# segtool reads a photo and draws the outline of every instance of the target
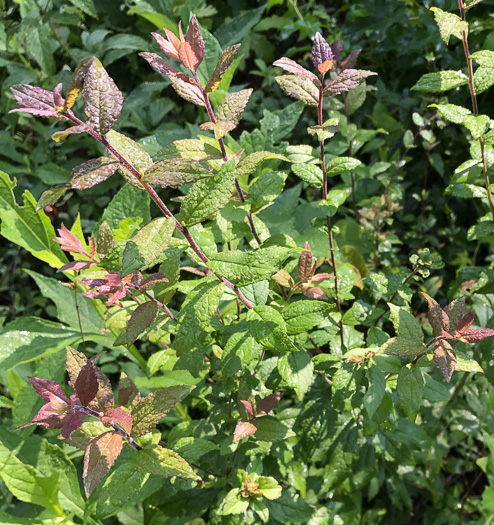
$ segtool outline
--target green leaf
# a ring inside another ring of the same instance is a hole
[[[69,0],[71,3],[85,13],[94,18],[98,18],[98,15],[96,9],[94,5],[93,0]]]
[[[467,233],[467,240],[469,241],[476,240],[480,240],[489,236],[494,232],[494,221],[489,220],[487,221],[480,222],[470,227]]]
[[[352,157],[337,157],[330,160],[327,164],[326,169],[326,173],[328,177],[329,177],[341,174],[342,171],[352,171],[358,166],[362,164],[362,162]]]
[[[261,344],[266,348],[278,352],[291,352],[297,349],[288,337],[286,324],[283,319],[282,315],[278,311],[271,307],[263,305],[255,307],[248,312],[246,317],[248,330],[257,342]]]
[[[210,158],[216,158],[221,159],[221,155],[220,151],[203,140],[199,139],[183,139],[174,141],[158,151],[154,159],[156,162],[175,159],[185,159],[193,161],[197,161]]]
[[[170,217],[162,217],[153,220],[145,226],[126,244],[122,258],[122,266],[121,277],[124,277],[132,273],[145,267],[150,267],[159,262],[161,256],[170,245],[176,224],[174,219]]]
[[[128,137],[113,130],[110,130],[105,137],[112,147],[113,146],[118,152],[118,153],[143,175],[143,174],[153,163],[151,156],[142,148],[142,146]],[[143,186],[134,174],[127,168],[121,164],[119,170],[122,175],[127,182],[139,189],[144,190]],[[127,217],[124,215],[119,218]]]
[[[487,191],[485,188],[472,184],[468,184],[460,183],[449,185],[446,189],[446,193],[451,195],[455,197],[466,199],[477,198],[481,199],[487,203]]]
[[[312,81],[305,77],[294,75],[284,75],[275,77],[276,81],[285,94],[300,100],[306,105],[317,106],[319,99],[319,93],[318,89]]]
[[[473,76],[474,86],[476,94],[480,94],[484,92],[491,87],[494,83],[494,69],[486,67],[478,67],[475,71]]]
[[[69,184],[61,184],[48,189],[43,192],[40,197],[37,203],[35,211],[38,212],[43,209],[47,206],[53,206],[66,193],[69,188]]]
[[[459,39],[463,39],[463,31],[468,32],[468,23],[462,20],[458,15],[444,11],[436,7],[431,7],[430,10],[433,11],[435,20],[438,26],[442,40],[448,45],[451,34],[452,35]]]
[[[457,355],[457,360],[455,369],[456,371],[475,372],[483,373],[484,371],[480,365],[473,359],[463,358]]]
[[[179,220],[183,221],[187,227],[192,226],[201,222],[215,214],[227,204],[232,194],[234,187],[235,171],[235,159],[231,159],[224,164],[215,176],[204,179],[194,184],[186,196],[181,206]]]
[[[331,217],[334,216],[340,206],[343,205],[346,200],[351,193],[351,188],[344,189],[334,189],[327,193],[327,200],[321,200],[319,203],[319,207],[324,213],[326,215]]]
[[[391,303],[387,303],[390,310],[390,317],[398,337],[404,337],[413,338],[419,340],[423,340],[423,333],[419,322],[412,314],[406,311],[406,310]]]
[[[52,511],[58,516],[64,516],[63,510],[60,506],[58,499],[58,494],[60,483],[60,474],[54,473],[48,477],[42,476],[40,472],[32,466],[21,462],[9,449],[0,443],[0,476],[7,487],[14,496],[22,501],[35,504],[40,505]]]
[[[396,355],[402,357],[416,356],[426,351],[426,347],[422,340],[422,338],[418,339],[410,337],[395,337],[390,339],[380,347],[379,352],[387,354]]]
[[[469,59],[474,60],[480,66],[490,68],[494,68],[494,51],[490,50],[481,50],[474,53],[470,55]]]
[[[397,385],[397,393],[400,404],[409,419],[413,422],[422,402],[425,386],[425,382],[421,368],[417,366],[404,366],[401,370],[398,376]]]
[[[284,155],[268,152],[270,151],[257,151],[250,154],[245,157],[240,161],[235,169],[236,174],[238,177],[242,176],[249,175],[255,172],[265,160],[273,159],[277,159],[287,161],[288,159]]]
[[[308,184],[313,187],[319,188],[322,187],[323,181],[323,174],[322,169],[318,166],[314,164],[306,164],[296,163],[291,165],[292,171],[301,179]]]
[[[156,163],[145,171],[142,181],[150,184],[154,186],[167,187],[175,187],[194,182],[201,179],[212,175],[212,173],[206,169],[197,161],[175,158],[177,159],[164,160]]]
[[[432,104],[427,107],[435,107],[437,110],[439,115],[449,121],[458,124],[462,124],[466,115],[470,115],[471,111],[468,109],[461,106],[450,104],[440,105]]]
[[[71,173],[71,177],[69,183],[72,188],[81,190],[93,187],[108,178],[116,171],[119,166],[119,163],[108,157],[101,157],[96,159],[92,159],[74,168]]]
[[[220,85],[221,80],[222,76],[226,71],[232,63],[240,45],[241,44],[237,44],[226,48],[223,52],[213,72],[207,82],[205,88],[205,92],[207,93],[215,91]]]
[[[433,403],[446,402],[450,400],[451,396],[447,386],[442,382],[437,381],[432,378],[429,374],[424,374],[425,381],[424,398]]]
[[[366,409],[371,419],[382,402],[386,389],[386,381],[384,373],[375,365],[372,364],[368,372],[369,386],[363,400],[363,404]]]
[[[449,90],[462,85],[468,84],[468,77],[460,71],[455,71],[450,70],[446,71],[424,74],[415,85],[410,90],[419,90],[427,92],[441,92]]]
[[[249,188],[250,201],[252,202],[251,209],[253,213],[273,204],[274,200],[280,195],[283,190],[288,174],[286,172],[274,171],[276,172],[265,173],[255,180],[255,181]]]
[[[281,376],[288,385],[294,389],[299,400],[301,400],[310,387],[314,379],[314,367],[310,357],[305,351],[297,351],[295,352],[291,352],[279,357],[277,366]]]
[[[132,419],[132,430],[131,435],[136,438],[145,434],[153,430],[160,419],[161,419],[178,403],[187,397],[193,388],[187,385],[177,385],[164,388],[160,388],[134,404],[131,411]]]
[[[489,128],[491,120],[487,115],[468,115],[463,119],[463,124],[471,133],[473,138],[476,139],[480,138]]]
[[[322,301],[314,300],[301,300],[292,303],[284,308],[281,313],[286,324],[288,335],[294,335],[307,332],[316,326],[328,320],[330,312],[334,310],[334,306]]]
[[[315,508],[308,504],[305,499],[301,498],[296,494],[291,493],[289,490],[284,490],[280,498],[272,501],[267,500],[266,504],[269,510],[270,516],[273,521],[275,520],[281,523],[311,523],[311,518]],[[319,522],[315,521],[314,525]]]
[[[149,328],[155,320],[159,311],[156,301],[150,300],[145,303],[141,303],[134,311],[128,322],[126,329],[126,338],[127,346],[129,346],[137,340],[141,334]]]
[[[339,118],[331,118],[325,122],[320,126],[313,126],[306,128],[309,135],[316,135],[320,143],[334,136],[338,130],[338,126]]]
[[[43,211],[36,212],[36,201],[28,190],[23,195],[24,203],[23,207],[17,204],[13,191],[16,185],[4,172],[0,171],[0,206],[1,234],[8,240],[20,246],[42,261],[57,269],[67,262],[66,258],[58,243],[53,240],[56,236],[55,231],[49,219]]]
[[[266,8],[266,4],[254,9],[251,8],[246,11],[246,13],[236,17],[221,26],[215,31],[215,35],[222,47],[226,47],[237,43],[250,34],[252,29],[260,20]]]
[[[110,131],[117,119],[120,113],[123,101],[122,95],[113,81],[97,57],[93,57],[92,61],[87,69],[85,74],[82,95],[85,106],[85,111],[88,117],[88,121],[98,133],[104,135]]]
[[[54,58],[51,46],[51,35],[49,26],[41,23],[41,19],[35,22],[21,25],[21,29],[20,34],[24,40],[28,52],[45,72],[48,76],[54,74],[55,70],[55,65]]]
[[[249,506],[249,499],[242,497],[241,493],[241,489],[235,488],[229,491],[221,503],[220,509],[219,510],[220,514],[224,516],[232,514],[236,515],[245,512]]]
[[[271,416],[266,416],[257,419],[256,422],[258,427],[255,433],[255,438],[259,441],[264,441],[271,442],[284,440],[295,435],[295,433],[280,421]]]
[[[171,450],[156,445],[152,445],[143,448],[142,450],[138,451],[135,461],[139,468],[145,471],[158,476],[165,477],[179,476],[196,480],[201,479],[194,472],[188,463],[176,453]]]
[[[219,121],[230,121],[237,125],[240,121],[245,107],[252,93],[253,89],[244,89],[228,96],[222,101],[216,112],[216,119]]]

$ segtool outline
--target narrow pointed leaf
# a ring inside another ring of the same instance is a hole
[[[64,109],[65,110],[72,108],[80,93],[83,87],[84,79],[88,69],[92,62],[93,57],[87,57],[79,62],[75,69],[67,88],[67,94]]]
[[[378,74],[374,72],[365,70],[346,69],[333,80],[327,82],[323,91],[323,96],[334,96],[346,92],[359,86],[362,81],[366,78]]]
[[[222,76],[226,71],[233,61],[240,46],[240,44],[237,44],[226,48],[223,52],[215,68],[205,87],[205,92],[207,93],[212,92],[216,90],[220,84]]]
[[[456,367],[457,360],[454,351],[449,342],[445,340],[439,341],[434,349],[433,354],[434,359],[439,369],[443,375],[447,382],[449,382]]]
[[[57,111],[53,92],[38,87],[34,87],[26,84],[19,84],[11,87],[11,92],[19,107],[10,111],[10,113],[17,112],[26,112],[34,115],[57,118],[62,120],[66,120],[66,117],[64,117]]]
[[[184,66],[192,70],[196,71],[204,58],[205,48],[204,42],[200,32],[196,16],[194,14],[190,21],[189,27],[185,37],[185,43],[180,46],[179,55],[181,61]]]
[[[334,60],[333,54],[330,46],[318,31],[315,36],[313,40],[312,53],[312,61],[315,67],[318,68],[325,62]]]
[[[138,54],[143,58],[155,69],[160,73],[166,75],[170,77],[176,77],[187,83],[193,83],[193,79],[184,73],[172,66],[157,54],[148,52],[143,52]]]
[[[108,157],[100,157],[81,164],[72,170],[69,182],[72,188],[83,190],[94,186],[110,177],[119,167],[119,163]]]
[[[274,66],[280,67],[291,74],[305,77],[319,84],[319,79],[315,74],[299,65],[297,62],[286,57],[282,57],[273,63],[273,67]]]
[[[353,69],[355,66],[359,55],[361,51],[361,49],[356,49],[358,50],[352,50],[348,56],[340,64],[341,69],[345,70],[346,69]]]
[[[74,389],[82,405],[87,407],[91,401],[95,398],[98,390],[98,383],[93,362],[90,359],[83,367],[78,375],[74,385]]]

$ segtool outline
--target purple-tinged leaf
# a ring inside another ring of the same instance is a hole
[[[342,44],[340,39],[338,38],[333,44],[331,47],[332,55],[333,53],[333,58],[334,62],[338,62],[340,60],[342,51]]]
[[[324,292],[320,289],[316,287],[307,286],[303,286],[305,287],[302,287],[302,292],[303,294],[311,299],[328,299],[328,298]]]
[[[205,52],[205,47],[203,38],[202,38],[196,16],[193,14],[185,38],[185,43],[180,47],[179,54],[182,64],[189,69],[196,71],[201,62],[203,61]]]
[[[281,399],[283,397],[283,393],[274,393],[269,395],[259,402],[257,406],[256,416],[259,417],[266,415],[274,408]]]
[[[280,87],[287,95],[300,100],[307,105],[318,106],[319,94],[318,89],[312,81],[304,77],[293,75],[282,75],[274,78]]]
[[[332,51],[330,46],[318,31],[315,36],[313,40],[312,53],[312,61],[314,65],[318,69],[326,63],[331,62],[331,66],[334,59]]]
[[[307,241],[304,245],[304,251],[300,254],[298,264],[298,273],[299,277],[303,280],[308,280],[311,274],[313,257],[310,246]]]
[[[447,316],[449,320],[449,331],[454,333],[457,325],[462,318],[464,317],[465,313],[465,297],[463,297],[454,300],[444,308],[444,311]]]
[[[493,335],[494,335],[494,330],[486,328],[481,329],[466,329],[463,331],[457,333],[458,340],[469,343],[475,343]]]
[[[280,67],[286,71],[292,74],[305,77],[313,81],[320,86],[320,81],[316,75],[310,71],[306,69],[293,60],[286,57],[282,57],[273,63],[274,66]]]
[[[74,384],[74,389],[81,403],[85,407],[87,407],[91,401],[95,398],[98,390],[98,382],[95,371],[95,367],[93,361],[89,360],[82,368]]]
[[[90,188],[109,178],[119,167],[120,163],[109,157],[101,157],[96,159],[92,159],[83,163],[73,168],[69,182],[72,188],[81,190]]]
[[[63,120],[68,120],[57,111],[63,108],[56,106],[54,93],[45,89],[24,84],[19,84],[13,86],[10,88],[14,98],[20,107],[13,109],[8,113],[20,112],[24,112],[40,116],[51,117]]]
[[[89,123],[84,123],[80,125],[73,126],[62,131],[55,132],[51,137],[55,142],[61,142],[65,141],[68,136],[72,134],[78,134],[87,132],[93,128]]]
[[[463,316],[457,324],[455,329],[458,336],[465,332],[473,322],[475,314],[474,310],[470,310]]]
[[[90,402],[89,406],[94,409],[98,411],[106,412],[114,407],[114,397],[112,389],[110,382],[108,378],[102,371],[99,367],[93,365],[95,374],[98,381],[98,390],[96,395],[96,399]]]
[[[215,135],[216,139],[222,138],[229,132],[236,128],[237,124],[232,121],[219,121],[215,123],[211,122],[202,123],[199,127],[202,131],[213,131]]]
[[[334,275],[326,272],[322,272],[314,275],[309,279],[312,281],[320,281],[329,279],[334,277]]]
[[[244,438],[254,434],[257,430],[257,423],[241,419],[237,423],[234,433],[233,440],[234,443],[239,441]]]
[[[165,54],[167,56],[173,60],[180,61],[178,52],[182,44],[180,40],[172,32],[165,28],[164,30],[167,36],[168,40],[161,35],[153,32],[151,33],[162,50]]]
[[[69,376],[69,384],[75,391],[75,383],[79,374],[82,369],[86,364],[88,360],[86,356],[82,353],[67,345],[66,350],[66,359],[67,369]]]
[[[166,75],[170,77],[175,77],[179,78],[185,82],[189,83],[194,84],[193,79],[184,73],[175,68],[158,55],[154,53],[144,52],[138,54],[143,57],[150,65],[160,73]]]
[[[433,354],[434,359],[437,365],[447,382],[449,382],[456,367],[457,360],[453,350],[450,344],[445,340],[439,341],[434,349]]]
[[[176,385],[171,387],[161,388],[150,394],[133,406],[131,413],[133,422],[132,437],[138,437],[145,434],[154,429],[158,421],[164,417],[168,411],[172,409],[175,405],[189,395],[193,387],[182,385]]]
[[[57,403],[55,404],[70,406],[70,401],[59,385],[53,381],[49,380],[32,377],[28,377],[28,379],[31,383],[35,389],[37,393],[42,399],[48,403]]]
[[[177,94],[186,100],[198,106],[205,106],[204,98],[202,93],[200,89],[197,85],[184,82],[181,78],[175,77],[170,77],[171,84]]]
[[[126,330],[126,343],[129,348],[153,323],[157,317],[159,309],[156,301],[151,300],[137,306],[137,307],[132,314],[128,322]]]
[[[64,420],[63,425],[61,432],[61,436],[65,439],[70,439],[72,433],[82,426],[84,417],[84,414],[78,411],[70,411],[66,416]]]
[[[78,272],[82,270],[86,270],[97,264],[96,262],[92,261],[76,260],[78,261],[73,261],[64,265],[57,270],[57,272],[74,271]]]
[[[421,292],[424,297],[428,303],[428,310],[427,317],[430,324],[433,330],[433,336],[436,337],[441,336],[445,332],[449,332],[450,328],[450,320],[445,312],[441,308],[439,304],[431,297],[427,293]]]
[[[121,93],[101,63],[97,58],[94,57],[86,72],[83,86],[82,95],[85,105],[85,111],[88,116],[88,122],[92,124],[97,132],[103,135],[110,131],[119,116],[123,102],[123,98]]]
[[[53,92],[54,102],[56,107],[61,108],[64,106],[65,102],[62,95],[62,83],[60,83],[54,88]]]
[[[139,392],[136,386],[132,380],[123,372],[121,374],[118,390],[118,404],[121,406],[127,406],[131,408],[136,404],[137,404],[141,401],[141,397]]]
[[[148,277],[142,281],[139,285],[139,291],[144,291],[152,285],[167,282],[169,282],[169,279],[165,277],[165,276],[158,272],[157,272]]]
[[[334,96],[346,92],[359,86],[362,80],[377,73],[371,71],[351,69],[346,69],[333,80],[327,82],[322,95],[329,96]]]
[[[132,417],[130,413],[122,408],[115,408],[106,411],[101,419],[101,420],[105,425],[110,426],[111,423],[118,423],[126,432],[130,434],[132,427]]]
[[[122,435],[112,431],[103,434],[90,440],[85,452],[83,473],[84,487],[86,495],[89,498],[94,489],[108,472],[121,451],[122,447]]]
[[[251,89],[245,89],[227,96],[221,103],[216,113],[216,117],[218,121],[228,122],[231,121],[237,125],[240,122],[244,109],[248,102],[253,90]]]
[[[82,89],[84,83],[84,79],[88,69],[92,62],[93,57],[87,57],[80,61],[76,67],[73,74],[68,86],[67,91],[67,97],[65,102],[64,109],[65,110],[72,108]]]
[[[355,66],[359,55],[362,49],[358,49],[356,50],[351,51],[347,58],[340,63],[340,68],[344,70],[347,69],[353,69]]]
[[[216,90],[220,84],[222,76],[228,68],[232,63],[241,44],[237,44],[226,48],[223,52],[215,68],[204,89],[206,93],[212,92]]]
[[[67,251],[71,253],[77,253],[88,256],[80,240],[65,227],[63,223],[58,231],[60,237],[55,237],[54,240],[61,245],[62,250]]]
[[[158,162],[154,164],[148,169],[144,173],[142,181],[148,183],[153,186],[170,187],[174,187],[193,182],[213,174],[205,169],[199,162],[186,159],[170,159]]]
[[[249,401],[245,400],[240,400],[240,401],[244,406],[247,412],[250,417],[254,417],[254,410],[251,403]]]

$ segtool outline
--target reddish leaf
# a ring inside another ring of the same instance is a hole
[[[184,73],[175,68],[158,55],[154,53],[143,52],[138,55],[143,57],[150,65],[160,73],[166,75],[170,77],[177,77],[186,82],[190,83],[194,83],[193,79]],[[178,54],[177,59],[178,61]]]
[[[494,330],[486,328],[484,329],[466,329],[462,332],[457,334],[458,340],[469,343],[475,343],[488,337],[494,335]]]
[[[89,254],[85,250],[80,240],[65,227],[62,222],[61,228],[58,230],[59,236],[54,239],[54,240],[61,245],[62,250],[67,251],[73,253],[77,253],[85,255],[89,258]]]
[[[312,299],[328,299],[325,293],[320,289],[316,287],[305,287],[305,285],[302,289],[302,293],[306,296]]]
[[[312,61],[315,67],[317,68],[325,62],[328,61],[333,61],[334,57],[330,46],[329,45],[319,32],[317,32],[313,40],[312,55]]]
[[[26,112],[34,115],[57,118],[63,120],[68,120],[57,111],[57,107],[55,103],[54,93],[50,91],[37,87],[35,87],[25,84],[18,84],[20,85],[15,85],[10,88],[14,98],[20,107],[9,111],[9,113],[18,112]]]
[[[104,425],[110,426],[110,423],[118,423],[126,432],[130,434],[132,427],[132,417],[130,413],[122,408],[114,408],[106,411],[101,419]]]
[[[453,350],[450,344],[444,340],[440,340],[434,349],[433,356],[435,361],[437,365],[447,382],[449,382],[456,367],[457,360]]]
[[[423,296],[428,302],[428,310],[427,317],[431,326],[433,330],[433,336],[436,337],[443,335],[443,332],[449,332],[450,328],[450,322],[449,318],[445,312],[441,308],[439,304],[431,297],[427,293],[421,292]]]
[[[72,433],[82,426],[83,422],[84,414],[79,411],[70,411],[66,416],[63,423],[63,427],[61,431],[61,436],[66,439],[70,439]]]
[[[56,271],[58,272],[71,271],[79,271],[88,269],[98,263],[91,261],[86,261],[80,260],[78,261],[74,261],[66,264],[61,267]]]
[[[168,40],[167,40],[161,35],[157,33],[151,33],[166,56],[174,60],[179,61],[179,56],[178,52],[181,45],[181,41],[172,32],[165,28],[164,30],[167,36]],[[181,27],[179,22],[180,29]]]
[[[460,320],[457,324],[455,329],[458,337],[462,334],[461,333],[468,329],[469,327],[473,322],[475,314],[473,310],[471,310],[465,314]]]
[[[55,132],[51,137],[55,142],[63,142],[69,135],[74,134],[78,134],[87,132],[93,128],[87,123],[82,123],[84,124],[74,126],[66,129],[62,131]]]
[[[331,60],[327,60],[320,65],[318,67],[319,72],[324,75],[326,73],[331,70],[333,66],[333,62]]]
[[[86,364],[88,360],[86,356],[82,353],[76,350],[69,346],[66,346],[66,357],[67,369],[69,376],[69,384],[75,391],[75,383],[79,374],[82,369]]]
[[[351,52],[345,60],[341,62],[340,67],[343,69],[350,69],[354,68],[355,65],[358,57],[362,49],[352,50]]]
[[[232,63],[237,52],[241,44],[236,44],[225,49],[222,54],[214,70],[205,87],[205,92],[207,93],[215,91],[218,87],[221,81],[222,76],[228,68]]]
[[[274,408],[281,399],[283,397],[283,393],[274,393],[269,395],[259,402],[257,407],[256,416],[259,417],[266,415]]]
[[[237,442],[244,438],[254,434],[257,429],[257,423],[241,419],[237,423],[234,433],[233,442]]]
[[[59,385],[53,381],[49,380],[32,377],[28,377],[28,379],[31,383],[35,389],[38,395],[45,401],[49,403],[57,403],[55,404],[70,406],[70,401]]]
[[[95,374],[98,381],[98,390],[95,399],[89,403],[90,407],[96,410],[104,412],[113,408],[114,406],[114,397],[111,385],[109,380],[107,376],[98,367],[93,365]]]
[[[88,498],[94,489],[108,472],[121,451],[122,447],[122,436],[115,432],[107,432],[90,440],[85,452],[83,476],[85,492]]]
[[[311,276],[310,280],[313,281],[321,281],[335,277],[333,275],[333,274],[332,274],[324,272],[316,274],[312,276]]]
[[[203,39],[200,32],[196,16],[194,14],[190,21],[188,30],[185,36],[185,43],[183,43],[179,51],[179,55],[184,66],[192,70],[196,71],[201,62],[203,61],[205,52],[205,47]]]
[[[169,282],[169,281],[165,276],[158,272],[157,272],[148,277],[142,281],[139,285],[139,291],[144,291],[151,286],[155,284],[157,284],[165,282]]]
[[[87,407],[91,401],[95,398],[98,391],[98,382],[95,371],[94,361],[90,360],[82,368],[74,384],[74,389],[82,405]]]
[[[240,401],[244,406],[249,416],[254,417],[254,411],[252,405],[249,401],[244,400],[240,400]]]
[[[298,264],[298,275],[302,280],[306,280],[310,277],[312,268],[312,262],[313,258],[309,243],[307,241],[304,246],[304,251],[300,254]]]
[[[341,40],[338,38],[333,44],[331,47],[331,50],[334,58],[332,59],[336,62],[340,61],[341,56],[342,48]]]
[[[333,80],[327,82],[322,95],[329,96],[334,96],[346,92],[359,86],[362,80],[369,76],[378,74],[371,71],[351,69],[346,69]]]
[[[292,59],[286,57],[282,57],[281,59],[276,60],[272,65],[283,68],[286,71],[295,75],[303,76],[315,82],[320,86],[320,82],[316,75],[310,71],[304,68]]]

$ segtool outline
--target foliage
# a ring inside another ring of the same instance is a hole
[[[339,2],[329,11],[314,2],[239,3],[235,8],[198,2],[133,1],[124,4],[82,0],[67,2],[24,1],[0,8],[4,16],[0,39],[4,149],[0,161],[0,231],[5,240],[3,293],[11,297],[0,333],[0,409],[5,431],[0,438],[0,476],[5,499],[0,518],[5,523],[380,523],[489,523],[494,516],[492,458],[492,375],[494,210],[490,188],[493,156],[492,101],[484,95],[494,83],[494,32],[487,2],[459,0],[458,15],[446,1],[428,9],[412,2]],[[26,293],[26,279],[34,279],[40,294]],[[11,263],[12,245],[22,248]],[[23,278],[13,279],[12,265]],[[110,385],[119,381],[116,398]]]

